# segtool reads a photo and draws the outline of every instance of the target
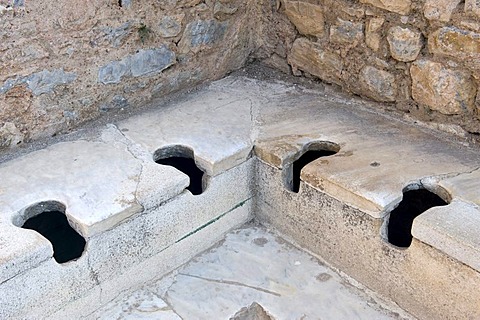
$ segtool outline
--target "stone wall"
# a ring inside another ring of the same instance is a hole
[[[289,65],[293,74],[319,78],[326,82],[335,84],[350,92],[378,101],[410,114],[415,118],[440,123],[456,124],[477,137],[480,132],[480,94],[478,94],[480,81],[480,2],[475,0],[311,0],[298,1],[283,0],[271,6],[278,17],[275,23],[270,23],[270,29],[279,34],[294,27],[293,36],[291,30],[282,40],[288,48],[287,53],[278,53],[273,47],[263,59],[268,63],[288,72]],[[290,21],[285,23],[285,17]]]
[[[155,97],[208,80],[220,78],[230,71],[243,66],[252,49],[251,20],[248,16],[247,1],[241,0],[67,0],[53,1],[0,0],[0,149],[68,130],[102,114],[122,109],[132,109]]]
[[[415,119],[458,125],[478,137],[480,133],[480,43],[480,5],[474,0],[303,0],[64,0],[49,2],[18,0],[0,0],[0,149],[69,130],[86,121],[120,110],[132,110],[154,98],[213,79],[217,79],[242,66],[250,59],[257,59],[286,73],[317,78],[339,86],[345,90],[384,103],[388,108],[410,113]]]

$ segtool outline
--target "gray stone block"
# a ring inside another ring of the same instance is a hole
[[[98,81],[104,84],[112,84],[121,82],[123,77],[138,77],[152,74],[156,74],[176,63],[176,54],[165,45],[155,49],[141,50],[134,55],[128,56],[120,61],[114,61],[107,64],[100,68],[98,74]]]

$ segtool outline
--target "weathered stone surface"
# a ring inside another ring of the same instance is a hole
[[[465,0],[465,5],[464,9],[466,13],[471,13],[479,17],[480,17],[480,2],[477,0]]]
[[[379,8],[383,9],[400,14],[404,14],[404,15],[409,13],[411,8],[411,0],[360,0],[361,3],[371,4],[372,5]]]
[[[428,43],[430,52],[437,54],[445,55],[462,59],[463,58],[475,58],[471,61],[472,65],[480,66],[478,60],[480,57],[480,34],[474,32],[461,29],[454,27],[443,27],[429,35]]]
[[[238,10],[237,6],[231,3],[224,3],[221,1],[217,1],[214,6],[214,17],[218,20],[223,21],[227,19]]]
[[[370,19],[369,19],[366,25],[365,34],[365,40],[368,47],[375,51],[378,51],[380,47],[381,36],[379,32],[378,32],[382,26],[385,20],[383,17],[375,17]]]
[[[412,95],[415,101],[416,101],[444,114],[460,114],[469,113],[473,112],[476,90],[476,86],[470,73],[465,71],[449,69],[442,64],[426,60],[419,60],[414,63],[410,69],[412,80]]]
[[[134,78],[151,74],[156,74],[176,63],[176,54],[165,45],[163,45],[159,48],[155,49],[141,50],[135,54],[127,57],[120,61],[111,62],[99,69],[98,76],[99,82],[106,84],[119,83],[123,77],[133,76]]]
[[[157,49],[141,50],[136,54],[130,57],[129,61],[131,73],[133,77],[137,77],[146,75],[154,73],[158,73],[167,68],[175,63],[175,53],[166,46],[162,46]]]
[[[319,5],[311,4],[306,2],[300,1],[285,1],[285,13],[289,19],[295,26],[299,32],[304,35],[310,35],[318,37],[322,37],[325,33],[323,9]]]
[[[213,20],[199,20],[192,22],[187,25],[183,34],[182,39],[179,44],[180,51],[183,53],[190,52],[188,51],[196,52],[200,51],[203,46],[211,46],[222,40],[225,34],[228,25],[228,21],[220,22]]]
[[[185,13],[179,13],[181,14],[167,16],[163,16],[160,20],[159,25],[159,34],[163,37],[174,37],[178,35],[181,31],[182,29],[182,22],[185,17]]]
[[[399,61],[407,62],[414,61],[417,57],[422,47],[421,34],[408,28],[404,28],[397,26],[389,29],[387,37],[387,40],[389,44],[391,54],[393,58]]]
[[[368,96],[378,101],[392,102],[396,100],[397,87],[396,83],[395,78],[392,74],[386,71],[375,68],[376,67],[366,66],[361,70],[360,75],[360,80],[364,85],[367,91]]]
[[[18,144],[22,142],[24,137],[22,133],[17,128],[14,123],[10,122],[5,122],[1,128],[0,126],[0,151],[3,147],[4,148]]]
[[[331,26],[330,31],[330,40],[333,42],[346,45],[353,47],[357,45],[361,41],[363,37],[363,23],[359,22],[354,22],[348,21],[338,18],[336,24]]]
[[[60,85],[64,85],[68,84],[72,82],[77,79],[77,74],[72,72],[73,73],[66,72],[62,69],[56,69],[51,71],[47,70],[32,74],[28,76],[24,77],[19,77],[11,79],[7,79],[0,89],[0,93],[5,93],[13,87],[20,84],[27,84],[27,86],[32,92],[36,96],[47,93],[51,93],[56,87]]]
[[[32,90],[33,95],[38,95],[52,92],[55,87],[61,85],[68,84],[74,81],[77,77],[76,73],[68,73],[63,71],[63,69],[57,69],[52,71],[44,70],[38,73],[33,74],[25,79],[29,89]]]
[[[427,0],[424,6],[424,14],[427,19],[432,20],[438,20],[444,22],[450,21],[451,15],[453,11],[458,5],[462,0]]]
[[[459,201],[455,201],[447,206],[435,207],[425,212],[413,220],[412,235],[416,238],[444,252],[450,256],[459,260],[477,270],[480,270],[480,239],[478,236],[478,230],[480,226],[480,219],[478,206]],[[479,187],[477,182],[474,187]]]
[[[127,22],[125,23],[124,23],[118,27],[114,28],[110,27],[101,27],[100,29],[104,34],[105,39],[112,44],[116,48],[120,46],[125,38],[127,37],[130,31],[131,26],[131,22]]]
[[[126,75],[128,71],[128,67],[124,61],[113,61],[104,66],[99,69],[98,78],[100,83],[106,84],[119,83],[122,77]]]
[[[305,38],[299,38],[294,43],[289,56],[288,55],[288,60],[293,69],[298,68],[322,79],[328,82],[332,82],[337,84],[341,83],[340,79],[343,66],[343,62],[341,58],[338,54],[323,49],[319,44],[312,42]]]

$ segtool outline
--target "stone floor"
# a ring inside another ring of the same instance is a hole
[[[339,274],[311,255],[293,246],[281,237],[263,227],[249,226],[230,233],[216,246],[198,256],[188,263],[161,280],[148,284],[138,291],[119,297],[95,313],[88,316],[88,319],[216,319],[336,319],[413,319],[412,317],[352,284],[348,278]]]

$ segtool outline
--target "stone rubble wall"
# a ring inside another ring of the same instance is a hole
[[[257,59],[286,73],[316,78],[339,86],[344,90],[381,102],[389,109],[399,110],[423,121],[444,124],[458,133],[468,132],[478,137],[480,133],[480,3],[475,0],[256,0],[63,0],[52,2],[25,0],[0,0],[0,150],[39,138],[66,132],[89,120],[123,110],[130,111],[154,98],[210,80],[217,79],[245,65],[249,59]]]
[[[413,118],[440,123],[459,125],[466,131],[476,135],[480,134],[480,2],[474,0],[304,0],[280,0],[270,5],[276,20],[269,23],[269,32],[277,35],[277,39],[288,48],[286,52],[278,49],[272,39],[268,51],[257,56],[266,62],[286,72],[316,78],[339,86],[344,90],[387,104],[387,108],[399,110],[411,114]]]
[[[70,130],[82,123],[108,112],[133,109],[156,97],[209,80],[221,78],[231,71],[243,66],[252,49],[251,35],[252,24],[248,14],[248,0],[160,0],[152,1],[130,0],[64,0],[56,1],[0,0],[0,149]]]

